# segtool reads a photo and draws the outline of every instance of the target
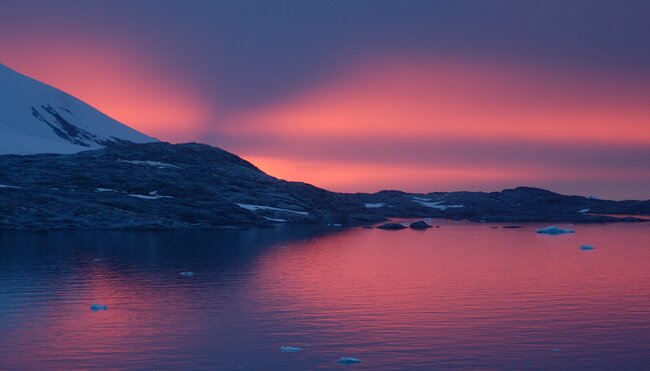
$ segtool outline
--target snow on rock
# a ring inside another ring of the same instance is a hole
[[[420,204],[420,205],[441,210],[445,210],[451,208],[458,208],[465,207],[462,205],[441,205],[446,201],[441,201],[431,202],[425,201],[424,202],[422,198],[414,197],[412,198],[413,202]]]
[[[90,309],[95,312],[102,310],[105,311],[107,310],[107,305],[105,304],[100,304],[94,303],[90,305]]]
[[[550,227],[541,228],[536,230],[536,233],[540,234],[557,235],[562,234],[575,233],[575,231],[570,229],[566,229],[555,226],[548,226]]]
[[[103,188],[96,188],[96,192],[117,192],[117,191],[113,189]]]
[[[128,195],[128,196],[142,199],[146,199],[151,200],[165,198],[173,198],[172,196],[158,195],[157,191],[151,191],[153,192],[149,192],[149,195],[129,194]]]
[[[293,213],[300,215],[306,216],[310,214],[309,213],[304,211],[298,211],[267,206],[256,205],[248,204],[244,204],[236,203],[239,207],[252,211],[264,210],[268,210]]]
[[[14,154],[21,155],[43,153],[54,153],[69,154],[86,150],[102,148],[107,145],[126,142],[139,143],[153,142],[157,141],[113,119],[80,100],[53,87],[27,77],[0,64],[0,154]]]
[[[129,160],[117,160],[117,162],[127,163],[137,165],[142,165],[158,167],[159,169],[168,168],[180,168],[179,166],[161,162],[155,161],[151,161]]]
[[[290,346],[281,346],[280,349],[281,352],[288,352],[293,353],[298,352],[302,350],[300,347]]]
[[[380,208],[385,206],[387,204],[383,203],[365,203],[364,206],[366,208]]]
[[[276,218],[272,218],[264,216],[265,219],[270,221],[279,222],[287,222],[287,220],[286,219]]]

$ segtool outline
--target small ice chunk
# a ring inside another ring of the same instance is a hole
[[[184,272],[181,272],[180,275],[185,277],[189,277],[194,276],[194,272],[188,271]]]
[[[101,304],[94,303],[90,305],[90,309],[95,312],[102,310],[105,311],[107,310],[107,305],[105,304],[103,305]]]
[[[341,228],[343,225],[339,223],[334,223],[336,224],[331,224],[331,227],[337,228]]]
[[[555,235],[571,233],[575,233],[575,231],[570,229],[566,229],[555,226],[548,226],[550,227],[541,228],[536,230],[536,233],[541,234]]]
[[[558,353],[562,350],[555,348],[553,349],[549,349],[553,352]]]
[[[280,349],[281,352],[284,352],[293,353],[301,351],[301,349],[300,347],[290,346],[281,346]]]
[[[594,248],[594,246],[590,245],[582,245],[581,244],[580,249],[584,251],[593,250]]]
[[[287,222],[287,220],[286,219],[278,218],[272,218],[264,216],[265,219],[270,221],[279,222]]]
[[[590,211],[590,209],[588,208],[584,208],[586,209],[582,209],[577,212],[579,213],[586,213]]]
[[[341,357],[338,362],[344,364],[351,364],[360,363],[363,362],[359,359],[351,357]]]
[[[17,186],[2,184],[0,184],[0,188],[15,189],[19,189],[23,187]]]
[[[380,208],[385,206],[385,203],[365,203],[364,206],[366,208]]]

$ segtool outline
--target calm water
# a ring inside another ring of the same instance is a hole
[[[574,226],[576,235],[547,236],[534,234],[535,224],[519,229],[496,229],[488,224],[440,222],[440,229],[391,231],[358,228],[333,232],[294,228],[217,232],[3,234],[0,243],[0,369],[86,369],[90,368],[307,370],[312,369],[646,369],[650,368],[650,223]],[[364,362],[356,365],[338,365],[339,356],[357,357]],[[90,303],[108,304],[108,311],[91,312]],[[280,346],[302,346],[299,353],[281,353]],[[594,251],[580,251],[580,244],[594,244]],[[194,271],[194,277],[181,277],[182,271]]]

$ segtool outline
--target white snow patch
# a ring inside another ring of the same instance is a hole
[[[5,185],[7,184],[0,184],[0,188],[18,189],[23,188],[19,186]]]
[[[458,208],[465,207],[462,205],[441,205],[446,201],[427,202],[419,200],[414,197],[413,202],[420,204],[427,207],[434,208],[440,210],[445,210],[451,208]]]
[[[164,198],[173,198],[172,196],[158,195],[157,191],[153,191],[148,193],[150,194],[148,195],[142,195],[134,194],[130,194],[127,196],[143,199],[148,199],[150,200]]]
[[[385,206],[385,203],[365,203],[364,206],[366,208],[380,208]]]
[[[276,218],[272,218],[264,216],[265,219],[270,221],[279,222],[287,222],[287,220],[286,219]]]
[[[265,210],[269,210],[285,212],[293,213],[305,216],[310,214],[308,212],[291,210],[273,207],[267,206],[256,205],[248,204],[244,204],[236,203],[239,207],[252,211]]]
[[[117,191],[113,189],[101,188],[96,188],[96,192],[117,192]]]
[[[117,160],[117,162],[121,162],[133,164],[138,165],[143,165],[154,166],[159,168],[179,168],[180,170],[180,167],[175,165],[170,164],[156,161],[151,161],[129,160]]]

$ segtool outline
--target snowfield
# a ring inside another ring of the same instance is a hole
[[[417,197],[413,197],[412,200],[414,202],[427,207],[434,208],[440,210],[445,210],[451,208],[460,208],[465,207],[462,205],[444,205],[442,204],[446,201],[441,201],[431,202],[423,201],[424,199]]]
[[[153,142],[157,139],[145,135],[113,119],[80,100],[53,87],[27,77],[0,64],[0,154],[14,154],[21,155],[45,153],[71,154],[86,150],[103,148],[108,144],[125,142],[140,143]]]

